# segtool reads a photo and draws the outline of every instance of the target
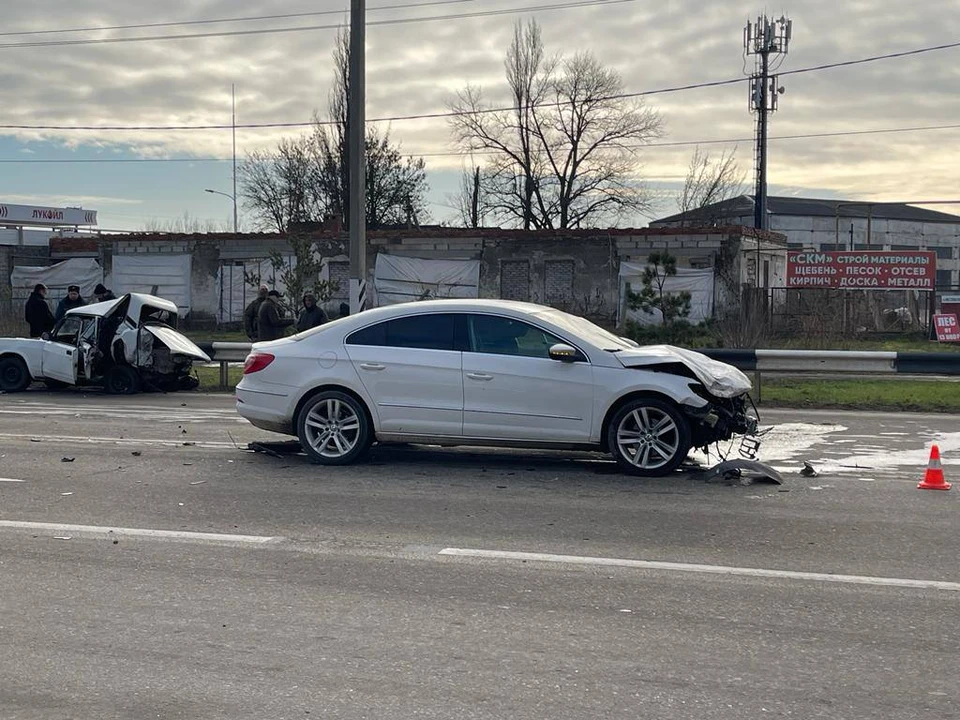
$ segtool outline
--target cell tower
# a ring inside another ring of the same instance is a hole
[[[777,75],[770,75],[780,67],[787,53],[792,33],[792,22],[783,15],[778,19],[770,19],[765,14],[758,17],[755,23],[749,20],[744,30],[744,44],[745,56],[755,56],[754,72],[749,76],[749,105],[751,112],[757,112],[756,149],[755,228],[768,230],[767,203],[767,146],[768,116],[778,108],[778,96],[784,93],[784,88],[779,85]]]

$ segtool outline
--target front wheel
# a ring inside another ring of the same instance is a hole
[[[346,465],[354,462],[368,449],[372,441],[372,429],[367,415],[363,407],[356,399],[345,393],[337,391],[326,391],[310,398],[301,410],[297,422],[298,436],[302,447],[313,462],[326,465]]]
[[[139,374],[134,368],[124,365],[115,365],[108,370],[104,378],[104,386],[105,390],[108,394],[119,395],[129,395],[136,394],[141,389],[141,380]]]
[[[690,451],[691,439],[689,424],[675,405],[655,398],[637,398],[627,402],[614,416],[607,430],[608,447],[621,468],[633,475],[652,477],[667,475],[679,467]]]
[[[19,392],[27,389],[31,382],[31,377],[28,369],[25,363],[18,357],[8,357],[0,359],[0,391],[9,392]]]

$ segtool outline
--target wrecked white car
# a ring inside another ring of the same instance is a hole
[[[33,381],[42,381],[52,388],[71,386],[101,386],[110,394],[132,394],[142,390],[193,390],[200,384],[191,373],[194,361],[210,362],[210,358],[195,344],[176,330],[178,318],[177,306],[168,300],[145,294],[131,293],[114,300],[85,306],[69,311],[50,334],[41,339],[11,338],[0,339],[0,391],[15,392],[25,390]]]

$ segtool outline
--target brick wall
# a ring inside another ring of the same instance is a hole
[[[500,298],[505,300],[530,301],[530,264],[528,260],[500,260]]]

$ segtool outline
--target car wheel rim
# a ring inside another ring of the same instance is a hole
[[[9,365],[3,369],[3,373],[0,377],[5,385],[10,386],[16,385],[22,380],[21,371],[16,365]]]
[[[654,470],[664,466],[674,459],[680,447],[680,433],[677,424],[669,413],[650,407],[640,407],[627,414],[621,421],[617,433],[618,450],[626,460],[636,467],[646,470]]]
[[[358,415],[351,406],[344,402],[334,399],[328,399],[317,404],[309,412],[305,420],[305,434],[312,449],[323,457],[334,459],[346,456],[357,446],[361,432],[361,422]]]

